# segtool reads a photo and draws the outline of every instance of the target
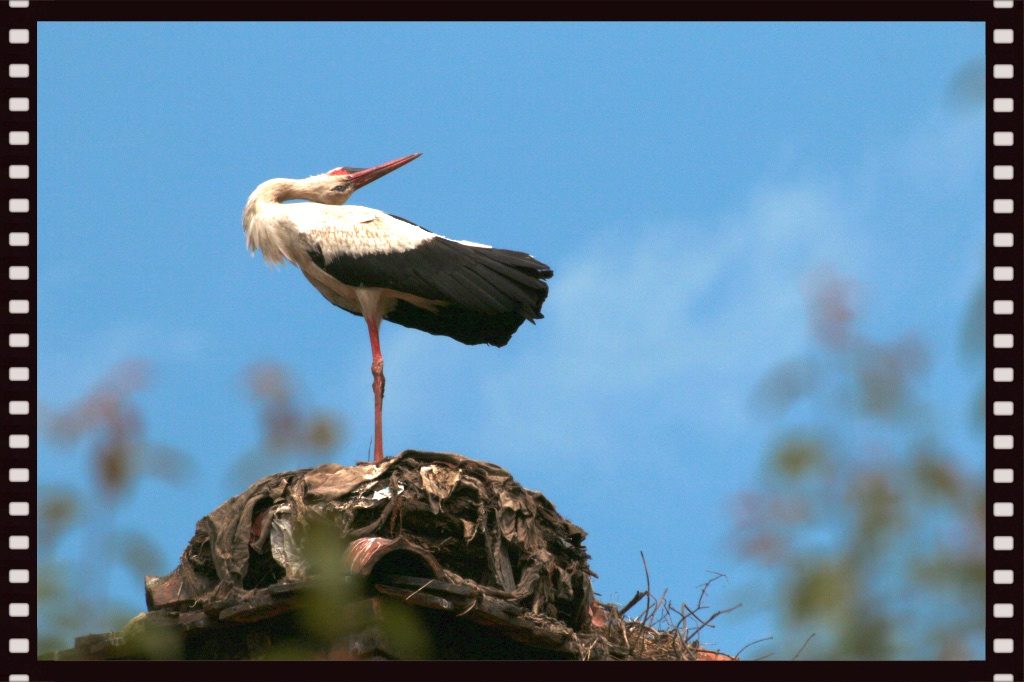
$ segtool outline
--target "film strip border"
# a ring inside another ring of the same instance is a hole
[[[1024,558],[1021,515],[1024,507],[1022,411],[1024,407],[1024,382],[1021,344],[1024,340],[1021,278],[1024,274],[1022,222],[1022,116],[1022,10],[1023,2],[995,1],[987,26],[986,66],[987,196],[987,388],[986,392],[988,532],[987,647],[994,681],[1021,680],[1024,673],[1022,610],[1024,606]]]
[[[30,2],[22,1],[7,2],[4,48],[6,75],[3,119],[7,143],[5,158],[5,238],[3,247],[3,261],[6,267],[4,331],[6,339],[5,426],[6,445],[4,499],[7,509],[3,525],[6,547],[4,551],[6,611],[4,626],[7,680],[30,680],[28,673],[36,657],[36,567],[35,528],[36,487],[34,483],[36,418],[35,410],[36,262],[35,217],[36,184],[33,170],[36,146],[36,119],[34,111],[36,84],[35,20],[28,13]]]
[[[1021,281],[1024,271],[1024,237],[1021,220],[1022,198],[1022,82],[1024,61],[1021,0],[993,0],[986,23],[987,247],[987,363],[987,492],[988,508],[987,667],[994,682],[1024,680],[1024,617],[1024,565],[1022,511],[1024,507],[1022,411],[1024,407],[1024,352],[1024,304]],[[3,120],[7,134],[5,195],[7,239],[2,246],[7,273],[4,291],[8,309],[2,320],[7,339],[4,431],[7,437],[4,534],[8,545],[2,551],[7,577],[3,592],[6,598],[4,670],[9,682],[28,680],[36,660],[35,485],[36,308],[36,182],[33,168],[36,146],[36,123],[33,102],[36,91],[36,22],[27,0],[7,2],[3,53],[7,71]]]

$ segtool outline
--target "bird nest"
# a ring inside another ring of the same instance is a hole
[[[247,603],[259,591],[303,582],[313,577],[308,555],[309,528],[328,525],[333,535],[349,544],[349,570],[366,575],[435,580],[440,584],[459,586],[491,601],[513,606],[529,615],[555,621],[575,631],[588,629],[593,598],[584,531],[559,515],[545,496],[521,487],[502,467],[453,454],[407,451],[380,464],[362,464],[348,467],[330,464],[265,477],[200,520],[176,570],[161,578],[146,578],[147,605],[152,609],[220,611],[226,605]]]
[[[327,465],[266,476],[201,519],[176,568],[164,577],[146,577],[147,611],[118,632],[78,637],[75,648],[55,653],[57,659],[185,658],[190,659],[257,659],[276,656],[298,641],[307,643],[302,656],[313,658],[406,658],[380,616],[392,604],[417,608],[433,642],[434,658],[554,658],[584,660],[732,660],[727,656],[701,649],[696,637],[718,614],[701,618],[704,590],[696,609],[675,608],[665,598],[653,599],[649,587],[623,608],[594,601],[583,530],[560,516],[544,495],[520,487],[502,467],[453,454],[407,451],[380,464]],[[301,621],[319,608],[332,614],[313,642]],[[624,615],[644,600],[641,616],[627,619]]]

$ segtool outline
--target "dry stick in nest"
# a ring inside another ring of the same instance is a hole
[[[703,586],[698,600],[697,609],[698,611],[705,607],[703,605],[703,600],[710,585],[719,579],[724,577],[724,574],[713,571],[708,571],[715,574],[714,577],[706,581]]]
[[[686,615],[680,609],[674,608],[670,602],[667,607],[669,614],[673,612],[680,615],[679,620],[672,623],[672,641],[673,651],[678,657],[682,657],[682,651],[679,647],[680,633],[682,632],[683,645],[688,645],[688,638],[686,633],[688,632],[688,625],[686,621]]]
[[[815,636],[816,633],[811,633],[793,657],[792,660],[796,660],[809,643],[811,639]]]
[[[679,615],[681,617],[673,624],[673,634],[674,638],[682,637],[684,644],[688,639],[687,635],[688,631],[688,624],[686,618],[686,614],[678,608],[669,605],[670,610]],[[685,609],[685,604],[683,606]]]
[[[474,598],[472,602],[461,612],[455,615],[457,617],[461,617],[466,615],[476,608],[479,603],[479,596]]]
[[[715,627],[712,623],[717,617],[730,612],[743,605],[739,603],[731,607],[717,611],[706,620],[703,620],[692,611],[689,613],[701,624],[687,637],[686,642],[689,643],[694,640],[705,627]],[[687,608],[685,604],[683,608]]]
[[[645,593],[640,591],[637,591],[633,598],[618,612],[620,616],[622,616],[640,601],[643,597]]]
[[[671,613],[670,608],[670,603],[667,597],[668,591],[667,587],[659,599],[658,605],[656,608],[660,616],[657,622],[658,628],[671,627],[672,623],[669,617]]]
[[[646,587],[645,591],[646,597],[646,605],[642,621],[645,622],[648,616],[650,608],[650,578],[647,564],[643,551],[640,552],[645,574]]]
[[[704,583],[701,590],[696,608],[691,610],[686,604],[681,605],[688,611],[690,616],[697,620],[700,624],[693,632],[688,635],[686,642],[689,643],[694,640],[705,627],[716,627],[711,623],[719,616],[739,608],[742,604],[737,604],[730,608],[717,611],[710,617],[706,619],[702,619],[697,613],[707,607],[702,603],[711,584],[725,575],[721,573],[713,572],[715,576]]]
[[[404,601],[407,601],[424,589],[431,585],[434,581],[434,579],[429,579],[426,583],[407,596]]]
[[[680,631],[684,626],[685,617],[677,621],[668,620],[671,629],[672,635],[671,642],[673,653],[677,658],[681,658],[683,653],[679,646],[680,635]],[[668,619],[672,613],[680,612],[672,606],[671,601],[666,604],[666,611],[665,618]]]
[[[753,641],[743,646],[734,656],[734,658],[738,658],[741,653],[747,648],[755,644],[771,640],[774,638],[770,636],[759,639]],[[770,653],[764,657],[755,660],[761,660],[766,657],[771,655]]]
[[[643,551],[640,552],[645,574],[646,587],[644,594],[646,597],[646,603],[644,611],[642,615],[638,620],[641,626],[645,626],[649,617],[650,609],[650,580],[649,571]],[[638,634],[636,639],[631,642],[627,639],[629,646],[629,655],[633,655],[635,646],[641,638]]]

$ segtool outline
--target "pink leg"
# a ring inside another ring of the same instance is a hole
[[[383,371],[383,359],[379,342],[379,320],[373,320],[365,318],[369,330],[371,349],[373,358],[371,368],[372,373],[375,402],[374,460],[375,464],[383,461],[382,428],[382,406],[385,382]]]

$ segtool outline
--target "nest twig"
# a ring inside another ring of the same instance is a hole
[[[706,617],[700,617],[699,612],[707,608],[704,602],[710,585],[724,575],[716,574],[703,585],[695,608],[683,604],[677,607],[668,598],[666,589],[657,599],[651,594],[650,576],[645,557],[640,553],[644,568],[646,589],[636,593],[629,602],[619,609],[613,605],[599,604],[605,613],[600,626],[595,625],[592,631],[579,635],[579,651],[581,659],[603,658],[625,660],[731,660],[735,657],[708,650],[700,646],[699,635],[705,628],[712,627],[717,618],[738,608],[740,604],[717,611]],[[628,619],[624,615],[642,601],[646,602],[643,610],[636,618]]]

